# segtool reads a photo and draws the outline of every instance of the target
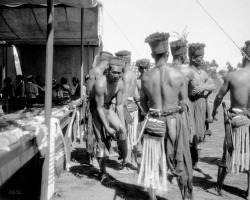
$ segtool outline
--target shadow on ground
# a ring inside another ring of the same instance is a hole
[[[113,181],[113,185],[103,184],[106,187],[111,188],[115,190],[115,193],[114,200],[118,197],[119,197],[126,200],[141,200],[148,199],[148,194],[144,189],[144,188],[134,184],[125,183],[115,179],[115,178],[111,176]],[[101,175],[100,171],[96,168],[92,166],[86,166],[82,165],[84,166],[75,166],[71,167],[71,171],[76,177],[81,178],[85,178],[94,179],[98,181],[101,181]],[[167,199],[157,196],[157,200],[167,200]]]
[[[199,161],[205,163],[213,165],[218,165],[219,162],[221,158],[217,157],[201,157]]]
[[[196,187],[200,188],[205,191],[213,194],[217,196],[217,194],[215,190],[212,191],[214,192],[209,192],[216,187],[216,182],[208,180],[206,177],[200,177],[194,176],[193,179],[193,186]],[[224,191],[233,195],[238,196],[244,198],[246,197],[246,191],[243,190],[236,187],[231,186],[227,185],[223,185],[223,193]]]

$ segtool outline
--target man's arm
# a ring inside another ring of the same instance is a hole
[[[106,84],[102,81],[97,81],[99,82],[96,82],[94,86],[95,88],[95,99],[97,106],[97,111],[101,120],[102,123],[107,132],[111,133],[110,132],[110,130],[111,128],[108,123],[103,109],[104,105],[104,94],[105,88],[104,84]]]
[[[212,91],[216,89],[216,86],[213,80],[209,78],[206,72],[204,72],[203,76],[205,76],[205,81],[204,83],[199,85],[194,88],[193,92],[194,94],[198,94],[205,91]]]
[[[123,99],[124,85],[123,81],[120,81],[120,89],[117,94],[116,97],[116,107],[117,113],[122,123],[125,124],[123,109]]]
[[[230,73],[225,79],[225,80],[218,94],[217,94],[215,99],[214,102],[212,114],[212,118],[213,116],[214,120],[217,113],[217,110],[221,103],[223,99],[223,98],[229,90],[230,88]]]
[[[128,92],[129,94],[129,86],[128,82],[129,78],[128,79],[127,74],[123,74],[122,80],[123,80],[124,85],[123,100],[123,105],[126,105],[127,99],[129,97]]]
[[[180,91],[179,96],[180,105],[185,104],[186,106],[188,97],[187,91],[187,88],[186,83],[184,77],[181,77],[182,81],[181,87]]]
[[[142,78],[141,83],[140,98],[140,102],[141,108],[142,108],[144,113],[147,113],[149,109],[148,106],[148,98],[145,92],[144,87],[144,81]]]

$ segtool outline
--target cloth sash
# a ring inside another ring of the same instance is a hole
[[[126,107],[128,111],[129,112],[133,112],[138,110],[138,107],[136,103],[132,97],[128,97],[130,98],[127,98],[127,102]]]

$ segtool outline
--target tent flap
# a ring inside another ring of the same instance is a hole
[[[6,41],[13,44],[46,44],[47,16],[47,7],[0,7],[0,40]],[[54,44],[57,45],[80,45],[81,37],[81,8],[72,7],[64,6],[54,7]],[[99,18],[100,6],[89,8],[84,8],[84,40],[88,42],[91,45],[97,45],[100,43],[99,39],[101,38]],[[77,2],[76,1],[68,1],[71,2]]]
[[[54,4],[64,4],[70,6],[81,8],[87,8],[94,7],[98,4],[97,1],[98,0],[54,0]],[[45,5],[47,4],[47,0],[1,0],[0,3],[0,5],[18,6],[20,5],[27,4],[41,5]]]

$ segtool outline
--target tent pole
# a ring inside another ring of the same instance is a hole
[[[4,54],[5,49],[3,45],[2,47],[2,60],[3,58],[2,62],[3,60],[2,65],[2,70],[1,68],[2,72],[1,83],[1,87],[2,89],[4,78],[5,80],[5,52]]]
[[[84,21],[84,8],[81,8],[81,47],[80,54],[81,70],[80,74],[81,82],[81,89],[80,93],[82,98],[84,94],[83,93],[83,86],[85,83],[84,79],[85,75],[84,70],[84,37],[83,33]],[[83,106],[80,113],[80,120],[82,120],[85,116],[85,107]],[[81,140],[81,142],[83,138],[82,137],[83,133],[82,135],[83,129],[83,125],[80,125]]]
[[[5,77],[8,77],[7,67],[8,63],[8,51],[7,53],[8,49],[7,44],[5,47],[5,66],[6,64],[5,69]]]
[[[53,62],[53,56],[54,34],[54,0],[47,0],[47,34],[46,55],[46,63],[45,84],[45,125],[47,126],[48,130],[48,135],[49,141],[47,146],[45,159],[43,164],[42,173],[42,177],[41,200],[45,200],[49,199],[51,194],[48,193],[54,192],[54,177],[51,177],[50,178],[52,178],[52,184],[49,178],[50,174],[51,173],[53,173],[49,170],[50,150],[51,137],[50,130],[51,111],[52,99],[52,84]]]

